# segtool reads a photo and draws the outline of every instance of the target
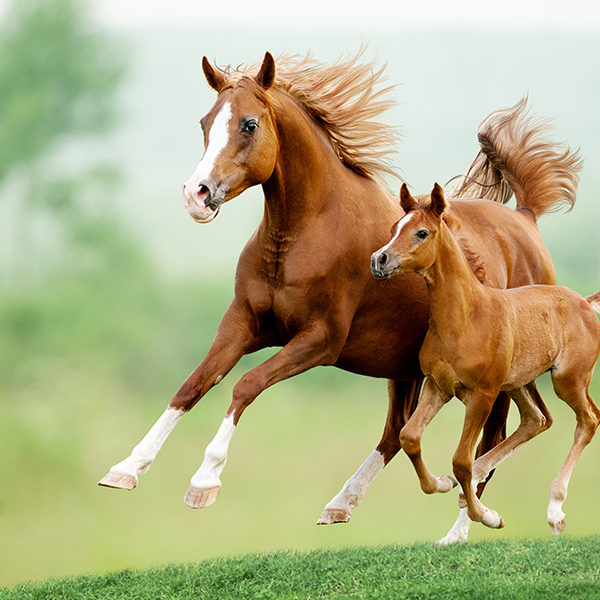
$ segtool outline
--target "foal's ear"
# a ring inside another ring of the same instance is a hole
[[[275,61],[271,53],[267,51],[264,58],[259,72],[256,77],[256,81],[266,90],[270,88],[274,84],[276,70]]]
[[[436,182],[431,193],[431,204],[430,208],[431,212],[438,217],[442,215],[447,206],[447,205],[442,187]]]
[[[407,213],[417,208],[417,203],[410,193],[407,184],[403,182],[400,192],[400,200],[401,208]]]
[[[202,68],[206,79],[210,87],[214,90],[218,92],[222,87],[225,81],[225,76],[219,71],[212,67],[205,55],[202,60]]]

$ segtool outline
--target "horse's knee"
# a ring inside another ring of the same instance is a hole
[[[262,391],[264,387],[260,382],[253,378],[248,377],[244,377],[237,382],[233,389],[232,400],[230,411],[234,411],[238,417],[245,408],[251,404],[254,400]]]

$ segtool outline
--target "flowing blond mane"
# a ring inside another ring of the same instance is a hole
[[[389,96],[396,86],[379,87],[388,80],[385,71],[388,64],[376,69],[374,60],[362,62],[366,51],[364,47],[352,55],[341,56],[330,64],[318,62],[310,51],[306,55],[284,54],[276,57],[276,77],[274,87],[289,94],[324,129],[342,162],[359,174],[384,183],[386,174],[401,179],[393,165],[391,156],[401,136],[398,128],[373,120],[396,103]],[[247,66],[217,68],[228,78],[239,78],[245,75],[257,75],[262,62]]]

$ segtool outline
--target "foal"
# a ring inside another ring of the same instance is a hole
[[[411,196],[405,184],[399,197],[406,216],[397,223],[393,240],[372,255],[371,264],[374,276],[385,279],[395,274],[416,272],[424,278],[428,288],[431,310],[429,329],[419,355],[420,364],[427,379],[418,407],[401,432],[401,444],[415,468],[425,493],[446,492],[457,484],[450,476],[434,477],[422,460],[420,440],[426,426],[447,401],[456,395],[466,406],[463,431],[453,461],[453,471],[461,486],[469,517],[491,528],[503,528],[504,522],[497,512],[485,507],[476,496],[476,488],[498,464],[519,446],[550,426],[552,418],[538,396],[532,392],[535,379],[544,372],[551,371],[554,390],[575,412],[577,422],[574,443],[560,472],[551,486],[548,522],[556,536],[564,530],[564,514],[561,509],[566,496],[569,479],[582,450],[591,440],[600,421],[600,411],[588,392],[594,366],[600,353],[600,324],[593,309],[600,312],[600,292],[586,299],[562,286],[535,285],[505,290],[484,286],[474,275],[447,224],[446,203],[441,186],[435,184],[429,205],[420,205]],[[475,444],[500,390],[508,392],[518,406],[522,422],[513,434],[473,463]]]

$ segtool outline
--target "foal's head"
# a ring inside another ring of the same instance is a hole
[[[198,222],[206,223],[214,219],[223,203],[238,195],[251,186],[263,183],[271,176],[275,165],[277,148],[275,129],[266,94],[273,85],[275,78],[275,62],[271,54],[267,52],[260,69],[255,76],[228,77],[214,68],[204,56],[202,65],[204,74],[208,83],[218,94],[217,102],[201,121],[204,136],[205,154],[191,177],[183,186],[183,202],[192,218]]]
[[[442,188],[436,183],[431,193],[431,202],[420,206],[411,195],[406,184],[403,184],[400,193],[400,204],[406,215],[392,227],[393,236],[390,242],[371,255],[371,268],[374,276],[381,279],[387,279],[395,274],[419,272],[430,267],[436,259],[436,245],[435,241],[442,222],[442,216],[447,205]]]

